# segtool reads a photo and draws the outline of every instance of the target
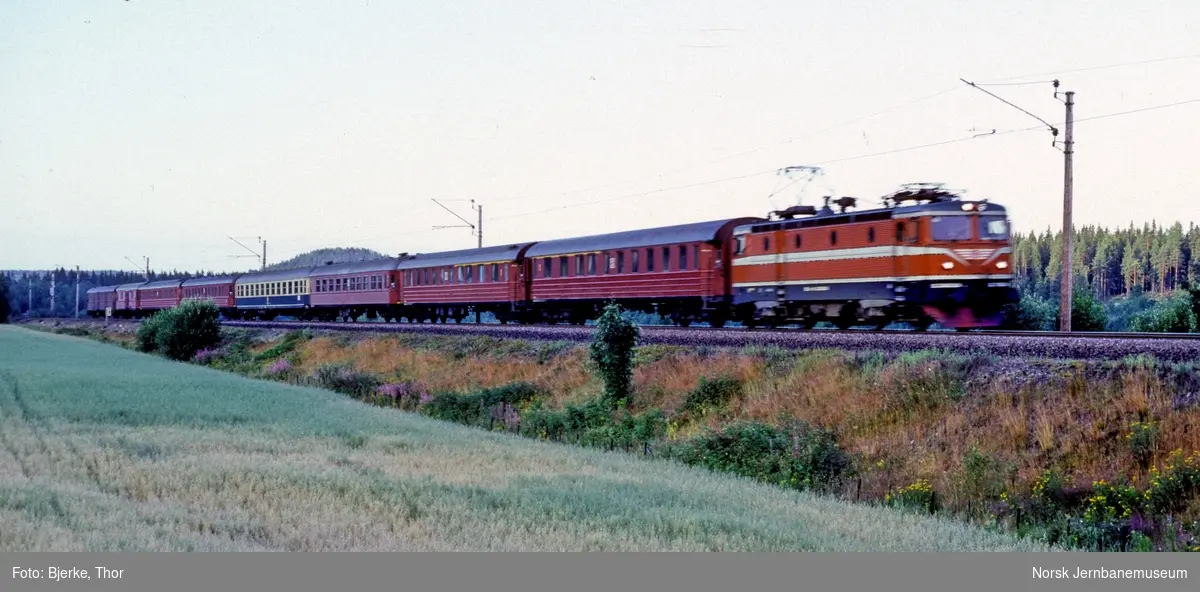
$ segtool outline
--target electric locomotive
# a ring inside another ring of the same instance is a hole
[[[809,328],[824,320],[844,329],[859,325],[871,325],[880,329],[894,322],[907,322],[922,331],[934,323],[961,330],[1000,325],[1004,306],[1019,299],[1012,285],[1011,240],[1005,207],[984,200],[969,201],[937,184],[911,184],[883,198],[883,208],[855,211],[856,197],[826,198],[824,207],[796,206],[772,213],[771,220],[735,228],[735,253],[730,265],[736,319],[748,326],[797,324]]]

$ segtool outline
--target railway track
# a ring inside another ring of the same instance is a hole
[[[979,354],[1010,358],[1033,358],[1099,360],[1119,360],[1130,356],[1147,355],[1169,362],[1200,362],[1200,334],[1124,333],[1076,333],[1025,331],[975,331],[971,332],[937,331],[915,332],[907,330],[765,329],[690,327],[643,325],[640,342],[646,344],[722,347],[772,346],[790,350],[835,349],[854,351],[881,351],[894,353],[927,349],[939,349],[965,354]],[[497,323],[423,324],[369,322],[256,321],[222,321],[224,326],[266,329],[308,329],[320,331],[397,333],[457,336],[476,335],[542,341],[588,342],[593,334],[594,326],[552,325],[502,325]],[[104,323],[93,319],[45,319],[40,322],[76,323]],[[123,320],[112,322],[134,323],[138,321]]]

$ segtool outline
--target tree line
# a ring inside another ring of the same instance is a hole
[[[1182,332],[1199,331],[1200,299],[1200,227],[1192,222],[1186,229],[1179,221],[1168,227],[1151,222],[1139,227],[1132,224],[1125,228],[1112,229],[1095,226],[1077,228],[1073,241],[1071,273],[1075,297],[1072,307],[1072,328],[1078,330]],[[1023,298],[1008,320],[1010,326],[1033,329],[1057,328],[1062,264],[1062,232],[1048,230],[1041,233],[1015,234],[1013,238],[1013,261],[1014,283]]]

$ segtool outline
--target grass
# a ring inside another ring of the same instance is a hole
[[[949,520],[818,497],[663,462],[545,443],[467,428],[360,403],[327,391],[254,380],[194,365],[177,363],[78,338],[0,326],[0,551],[360,550],[499,550],[905,551],[1044,550],[1043,546]]]

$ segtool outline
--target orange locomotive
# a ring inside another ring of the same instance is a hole
[[[850,212],[857,199],[845,197],[832,201],[841,211],[834,212],[827,197],[825,207],[797,206],[776,213],[773,220],[740,226],[734,232],[736,246],[730,269],[735,318],[748,326],[795,324],[810,327],[823,320],[844,328],[862,324],[883,327],[894,322],[908,322],[923,331],[935,321],[946,327],[961,329],[996,326],[1003,320],[1003,306],[1018,300],[1017,292],[1012,288],[1011,243],[1005,207],[985,201],[967,201],[935,184],[912,184],[884,198],[884,208]]]

